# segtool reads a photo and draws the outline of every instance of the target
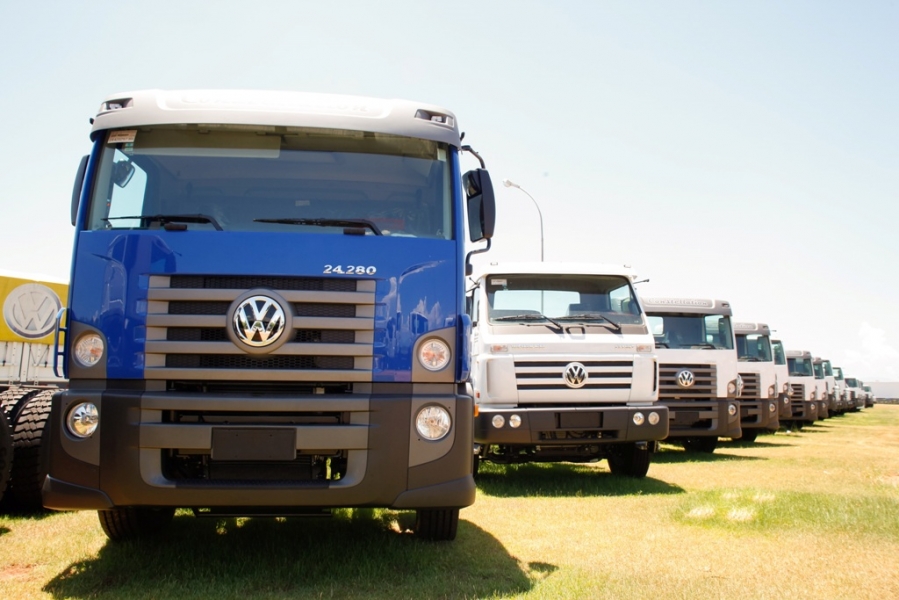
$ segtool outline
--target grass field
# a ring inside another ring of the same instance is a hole
[[[799,432],[760,436],[755,444],[722,443],[714,455],[692,456],[673,446],[663,446],[644,481],[611,477],[604,462],[597,465],[482,466],[477,503],[463,511],[456,542],[426,544],[405,531],[412,514],[369,510],[341,511],[330,520],[196,519],[184,512],[161,536],[140,543],[108,544],[94,513],[49,514],[30,517],[0,517],[0,598],[388,598],[816,598],[899,598],[899,406],[880,406],[824,421]]]

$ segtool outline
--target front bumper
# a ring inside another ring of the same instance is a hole
[[[776,431],[779,427],[779,407],[777,399],[746,399],[740,398],[740,420],[742,429],[758,429]]]
[[[481,406],[479,414],[474,421],[474,439],[477,444],[488,445],[533,446],[555,446],[596,445],[629,442],[663,440],[668,434],[668,408],[656,404],[649,406],[634,407],[620,406],[598,407],[594,406],[586,407],[567,406],[531,408],[496,408]],[[512,428],[509,420],[514,414],[521,418],[520,426]],[[642,413],[644,420],[642,425],[635,425],[634,418],[637,413]],[[504,422],[500,428],[493,425],[493,418],[500,415]],[[654,426],[648,421],[652,412],[658,416],[658,421]]]
[[[818,407],[816,401],[804,400],[792,400],[791,403],[792,414],[789,420],[811,423],[817,420]]]
[[[472,504],[476,496],[471,466],[473,400],[449,385],[372,384],[370,394],[266,396],[200,394],[130,391],[69,390],[54,396],[49,432],[49,473],[44,485],[44,506],[56,510],[105,509],[119,506],[187,507],[282,507],[333,508],[337,507],[460,508]],[[215,464],[215,452],[265,454],[266,444],[251,445],[234,439],[263,440],[266,434],[296,429],[296,459],[232,456],[218,464],[244,475],[234,478],[175,472],[171,455],[188,453]],[[422,440],[414,431],[413,419],[419,407],[436,403],[448,409],[454,423],[449,436],[437,442]],[[62,422],[72,404],[86,399],[98,405],[101,417],[99,430],[88,440],[78,440],[66,433]],[[339,479],[298,474],[302,457],[318,453],[332,455],[341,452],[346,456],[345,474]],[[234,416],[233,422],[171,421],[173,411]],[[304,420],[321,413],[344,415],[332,423],[304,424]],[[254,470],[269,473],[262,479]],[[216,446],[216,438],[227,443]]]
[[[740,403],[734,399],[716,399],[714,400],[692,400],[688,401],[670,400],[660,400],[660,404],[668,407],[670,424],[668,438],[673,439],[685,437],[707,436],[726,437],[736,439],[742,436],[742,430],[740,422]]]

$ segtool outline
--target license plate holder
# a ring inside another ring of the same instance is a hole
[[[296,459],[296,430],[291,428],[219,428],[212,429],[212,440],[211,459],[226,461],[287,461]]]

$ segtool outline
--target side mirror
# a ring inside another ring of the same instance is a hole
[[[479,168],[468,172],[463,175],[463,185],[467,200],[470,241],[474,242],[488,240],[493,237],[496,217],[495,196],[490,176],[487,170]]]
[[[76,222],[79,204],[89,157],[87,155],[82,157],[82,158],[77,171],[73,187],[71,202],[71,224],[74,226]]]

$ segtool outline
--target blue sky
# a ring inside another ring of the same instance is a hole
[[[639,287],[646,296],[712,296],[730,300],[738,320],[768,321],[791,349],[805,349],[830,358],[861,379],[899,380],[899,313],[894,309],[899,286],[899,246],[895,234],[899,206],[899,2],[486,2],[169,2],[20,3],[0,0],[0,113],[6,117],[0,155],[4,226],[0,244],[0,270],[67,278],[73,231],[68,219],[71,184],[80,156],[88,152],[89,119],[107,94],[141,88],[253,88],[332,92],[413,99],[445,106],[455,112],[469,142],[483,155],[497,185],[499,225],[490,260],[539,260],[540,227],[535,208],[522,192],[499,184],[508,177],[530,192],[543,210],[546,259],[627,263],[651,280]]]

